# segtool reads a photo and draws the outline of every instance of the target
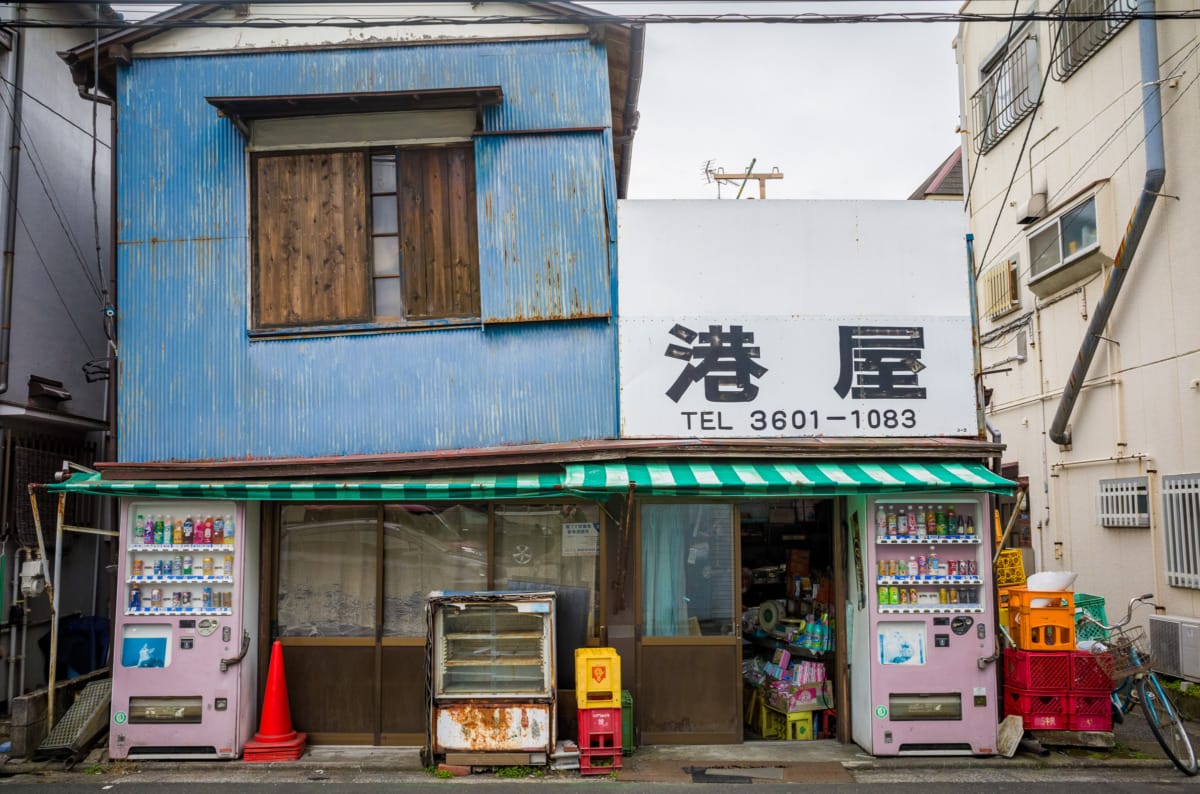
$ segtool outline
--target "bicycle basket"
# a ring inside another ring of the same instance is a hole
[[[1148,671],[1152,663],[1151,655],[1148,649],[1144,628],[1139,626],[1113,632],[1110,638],[1107,642],[1097,644],[1092,651],[1100,667],[1115,683],[1119,683],[1129,676]]]

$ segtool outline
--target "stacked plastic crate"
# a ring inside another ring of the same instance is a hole
[[[620,676],[620,659],[613,648],[580,648],[575,651],[578,736],[580,759],[580,774],[585,775],[608,774],[622,766],[622,694]]]
[[[1068,591],[1032,591],[1027,588],[1018,550],[1005,550],[997,564],[997,581],[1000,588],[1001,622],[1005,623],[1015,648],[1006,649],[1004,655],[1004,714],[1022,716],[1025,729],[1041,731],[1108,731],[1112,728],[1108,694],[1112,685],[1090,652],[1077,650],[1075,595]]]

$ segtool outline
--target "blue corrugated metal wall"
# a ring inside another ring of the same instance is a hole
[[[349,92],[501,85],[506,99],[484,113],[488,131],[610,126],[605,52],[584,39],[208,56],[136,60],[119,74],[120,460],[128,461],[225,459],[397,452],[615,436],[615,326],[604,319],[509,324],[470,329],[299,339],[248,340],[249,263],[247,165],[243,137],[204,100],[206,96]],[[610,132],[480,138],[477,149],[482,298],[486,317],[536,318],[606,314],[611,304],[609,222],[615,215]]]

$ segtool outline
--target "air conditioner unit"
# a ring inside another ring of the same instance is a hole
[[[1154,615],[1149,617],[1149,635],[1154,671],[1170,676],[1200,682],[1200,618],[1194,618]]]

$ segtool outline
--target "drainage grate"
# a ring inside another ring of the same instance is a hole
[[[111,701],[112,679],[104,679],[87,685],[35,753],[35,760],[69,757],[80,749],[79,742],[88,742],[97,731],[97,721],[101,727],[106,725]]]

